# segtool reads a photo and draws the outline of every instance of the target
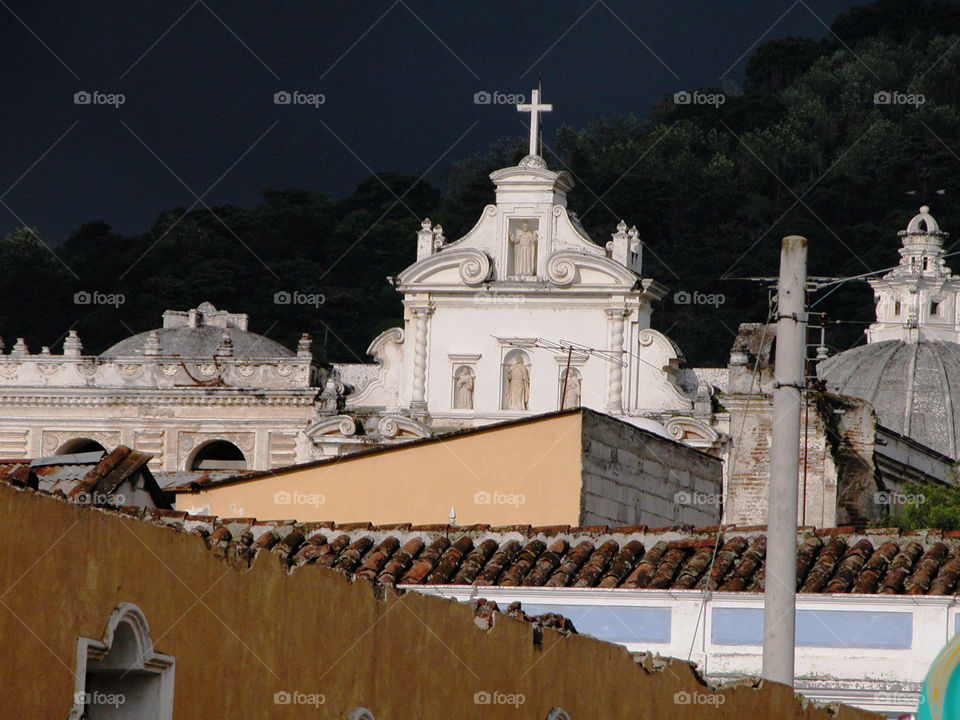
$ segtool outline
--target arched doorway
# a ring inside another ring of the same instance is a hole
[[[96,452],[107,452],[106,448],[100,443],[94,440],[87,438],[79,437],[67,441],[57,448],[55,455],[61,455],[76,454]]]
[[[187,470],[247,470],[247,462],[243,452],[234,444],[225,440],[213,440],[203,445],[194,452],[187,465]]]

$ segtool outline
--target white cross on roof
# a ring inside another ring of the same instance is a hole
[[[540,92],[538,88],[532,91],[532,101],[528,104],[518,104],[516,109],[520,112],[527,112],[531,113],[530,133],[529,144],[529,155],[534,156],[538,155],[537,143],[539,138],[539,116],[541,112],[548,112],[552,111],[552,104],[540,104]]]

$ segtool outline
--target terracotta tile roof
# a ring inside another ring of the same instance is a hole
[[[225,554],[236,564],[247,564],[262,550],[276,555],[290,568],[317,564],[381,586],[439,585],[469,585],[481,587],[528,587],[699,590],[762,592],[764,588],[765,527],[676,527],[652,529],[645,527],[492,527],[481,525],[466,527],[316,523],[298,523],[292,520],[262,522],[251,518],[223,518],[188,515],[185,511],[121,508],[119,512],[201,535],[209,547]],[[892,528],[843,528],[801,528],[798,538],[798,591],[805,593],[839,593],[925,595],[960,595],[960,533],[931,530],[907,532]]]
[[[132,450],[128,447],[121,445],[107,453],[100,451],[95,452],[30,459],[6,460],[0,461],[0,481],[60,496],[82,504],[107,502],[99,499],[111,497],[123,483],[136,473],[143,473],[145,487],[158,507],[170,507],[159,486],[147,467],[152,455]]]

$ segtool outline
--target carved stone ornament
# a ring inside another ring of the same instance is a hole
[[[573,283],[576,277],[577,271],[577,267],[574,259],[568,253],[556,253],[549,258],[546,268],[547,276],[551,283],[558,286],[567,286]]]
[[[93,377],[97,374],[99,367],[96,363],[77,363],[75,366],[76,372],[81,376],[87,378]]]
[[[462,280],[468,285],[478,285],[484,282],[490,277],[492,266],[489,258],[485,253],[476,250],[472,250],[469,257],[465,258],[459,265],[459,273]]]
[[[133,378],[140,374],[143,368],[142,364],[117,364],[116,369],[117,373],[122,376],[128,378]]]
[[[8,363],[0,363],[0,375],[4,376],[9,378],[15,376],[20,365],[19,363]]]

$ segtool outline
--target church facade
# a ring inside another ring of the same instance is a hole
[[[404,326],[383,333],[369,348],[378,364],[376,375],[354,365],[337,366],[336,373],[353,391],[345,396],[346,411],[370,409],[396,410],[431,428],[451,429],[477,426],[579,406],[589,407],[699,448],[717,450],[726,436],[708,419],[693,417],[698,398],[677,383],[680,355],[668,337],[650,327],[654,303],[663,297],[667,288],[642,275],[642,246],[637,230],[621,222],[605,247],[593,243],[567,205],[566,197],[574,182],[568,173],[549,170],[541,157],[530,154],[517,166],[492,173],[497,202],[486,207],[474,227],[460,239],[447,241],[440,226],[425,220],[417,236],[417,260],[393,281],[404,299]]]

